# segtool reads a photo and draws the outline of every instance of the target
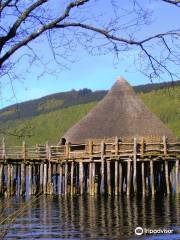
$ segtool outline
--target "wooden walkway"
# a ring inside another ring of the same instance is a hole
[[[179,193],[179,183],[180,141],[174,140],[169,140],[165,137],[161,138],[127,138],[121,139],[116,137],[111,139],[94,140],[90,140],[82,144],[70,144],[53,146],[48,144],[43,145],[27,146],[24,141],[21,146],[6,146],[4,139],[0,148],[0,195],[29,194],[34,194],[40,191],[46,194],[51,194],[55,193],[64,194],[81,194],[86,193],[94,195],[99,193],[113,195],[126,194],[144,194],[149,193],[154,194],[158,192],[170,193],[173,192]]]

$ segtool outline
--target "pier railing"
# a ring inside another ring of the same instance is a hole
[[[82,159],[90,159],[94,158],[98,160],[98,159],[102,157],[112,159],[117,158],[121,159],[126,158],[134,158],[135,155],[137,159],[154,158],[175,158],[180,157],[180,140],[169,140],[165,137],[161,138],[131,138],[121,139],[116,137],[112,139],[90,140],[85,143],[81,144],[72,144],[68,143],[65,145],[61,145],[37,144],[34,146],[28,146],[24,141],[21,146],[10,146],[6,145],[4,140],[4,138],[0,147],[0,160],[1,162],[9,160],[14,161],[44,161],[57,162],[65,160]]]

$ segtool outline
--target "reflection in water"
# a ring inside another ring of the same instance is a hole
[[[174,229],[175,233],[171,235],[144,235],[143,239],[180,239],[180,197],[176,196],[168,196],[137,198],[117,197],[107,198],[98,196],[94,197],[87,196],[83,197],[79,196],[70,197],[48,196],[41,196],[37,201],[20,216],[16,220],[8,229],[6,239],[53,239],[57,238],[70,239],[138,239],[134,233],[134,229],[138,226],[151,229],[166,228]],[[26,200],[25,199],[16,197],[8,201],[4,198],[0,199],[0,219],[2,220],[7,214],[12,212],[17,209],[21,208]],[[1,230],[7,226],[1,226]]]

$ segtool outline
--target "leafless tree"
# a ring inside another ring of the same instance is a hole
[[[114,52],[116,57],[120,57],[124,52],[131,51],[134,53],[138,68],[151,79],[156,78],[164,74],[168,74],[171,80],[177,79],[178,75],[175,70],[174,66],[179,67],[180,59],[179,48],[180,28],[175,27],[164,32],[152,33],[148,36],[143,32],[152,21],[151,12],[146,5],[148,2],[136,0],[119,1],[115,0],[68,0],[64,1],[56,0],[0,0],[0,72],[1,78],[5,75],[9,75],[21,63],[23,58],[29,57],[30,62],[38,61],[45,65],[37,50],[41,48],[41,41],[47,41],[51,50],[52,55],[56,63],[63,64],[64,60],[68,59],[72,52],[80,46],[86,50],[91,54],[105,54],[109,52]],[[180,1],[157,0],[156,2],[163,4],[168,4],[175,8],[180,6]],[[104,14],[103,5],[106,9],[111,8],[111,15]],[[173,64],[173,70],[168,66]]]

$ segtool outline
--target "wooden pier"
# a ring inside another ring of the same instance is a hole
[[[66,195],[81,194],[97,195],[98,194],[119,195],[126,194],[127,196],[139,194],[151,194],[162,193],[167,194],[180,192],[180,172],[179,168],[180,162],[180,141],[176,140],[168,140],[165,136],[162,138],[153,137],[129,138],[117,138],[94,140],[90,140],[82,144],[69,144],[53,146],[48,144],[43,145],[27,146],[24,141],[21,146],[6,146],[4,138],[0,147],[0,196],[24,195],[32,195],[41,192],[45,194],[62,194]]]

